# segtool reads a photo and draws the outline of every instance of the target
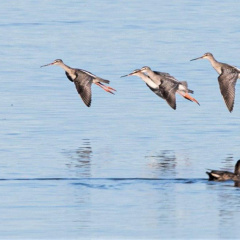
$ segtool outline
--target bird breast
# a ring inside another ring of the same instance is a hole
[[[69,75],[73,81],[76,77],[76,75],[74,73],[69,73]]]

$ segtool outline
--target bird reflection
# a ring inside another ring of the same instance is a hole
[[[222,162],[224,165],[224,167],[223,168],[227,170],[230,169],[232,170],[233,169],[235,164],[235,159],[234,161],[233,155],[229,154],[226,158],[224,158]]]
[[[239,206],[240,208],[239,199],[239,189],[235,189],[240,187],[240,183],[239,181],[231,182],[233,181],[228,181],[226,182],[225,182],[219,186],[218,187],[220,191],[216,191],[217,195],[217,205],[219,210],[218,214],[219,216],[219,226],[227,226],[231,227],[233,222],[237,222],[239,218]],[[224,236],[226,233],[223,228],[220,231],[221,236]]]
[[[161,154],[152,154],[145,157],[148,159],[149,159],[149,166],[153,168],[159,172],[159,170],[162,174],[172,172],[173,172],[175,176],[176,160],[175,152],[170,150],[164,150],[159,153]]]
[[[77,172],[77,175],[80,177],[91,177],[91,167],[92,149],[91,144],[89,139],[84,139],[82,146],[78,148],[79,149],[73,151],[69,151],[67,154],[69,157],[71,161],[66,165],[70,168]]]

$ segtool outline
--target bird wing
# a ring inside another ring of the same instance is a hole
[[[93,78],[99,78],[97,76],[88,71],[81,69],[77,69],[77,70],[90,76]]]
[[[229,174],[234,174],[232,172],[221,170],[211,170],[211,173],[213,173],[217,175],[222,175],[226,173]]]
[[[234,68],[222,68],[222,73],[219,75],[218,80],[221,93],[224,99],[226,105],[230,112],[233,110],[235,94],[235,87],[239,72]]]
[[[161,83],[157,89],[153,88],[151,88],[147,83],[146,85],[157,95],[162,98],[166,100],[169,105],[175,110],[176,108],[176,98],[175,94],[177,90],[177,84],[171,81],[168,81],[164,80],[166,81],[161,81]]]
[[[162,93],[159,89],[160,88],[153,88],[146,83],[146,84],[150,89],[151,90],[157,95],[162,98],[165,99]]]
[[[90,107],[91,103],[91,87],[93,79],[93,77],[88,74],[87,74],[84,72],[78,71],[76,78],[73,81],[75,84],[77,90],[84,103],[86,104],[86,106]]]
[[[162,80],[167,79],[173,81],[178,82],[178,80],[176,78],[172,76],[168,73],[163,72],[153,71],[156,75],[160,76],[161,81]]]
[[[225,65],[226,65],[235,69],[240,73],[240,69],[235,66],[231,65],[225,63]]]
[[[80,71],[84,73],[93,78],[95,82],[101,82],[109,84],[110,82],[110,81],[99,77],[95,75],[88,71],[81,69],[77,69]]]
[[[168,73],[156,71],[152,71],[156,74],[162,76],[172,76]]]
[[[176,96],[175,96],[178,86],[179,85],[175,83],[172,81],[166,80],[162,82],[162,83],[159,87],[159,88],[162,93],[163,97],[171,107],[175,110],[176,108]]]

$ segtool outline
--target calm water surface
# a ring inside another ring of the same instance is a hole
[[[144,1],[101,1],[63,2],[55,1],[8,1],[1,3],[0,14],[1,89],[0,172],[0,239],[190,239],[199,238],[206,239],[239,238],[240,190],[233,182],[215,183],[207,181],[206,168],[233,170],[235,163],[240,157],[239,121],[240,117],[240,88],[237,84],[234,112],[229,113],[220,94],[216,73],[206,60],[192,62],[188,61],[209,51],[219,60],[240,67],[239,46],[240,31],[238,27],[240,6],[236,1],[221,2],[209,1]],[[190,89],[196,90],[194,96],[200,103],[201,107],[177,96],[177,111],[173,110],[162,100],[149,91],[144,83],[136,77],[120,78],[120,76],[148,64],[153,69],[170,73],[178,79],[188,81]],[[114,96],[93,85],[92,108],[86,108],[79,97],[74,86],[66,77],[62,69],[56,66],[40,69],[41,65],[49,63],[57,58],[61,58],[70,66],[85,69],[111,81],[111,86],[118,90]]]

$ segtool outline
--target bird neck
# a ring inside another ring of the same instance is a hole
[[[70,73],[71,72],[71,68],[65,64],[63,63],[59,64],[59,66],[67,72]]]
[[[240,175],[240,162],[238,161],[235,166],[234,174],[239,175]]]
[[[212,56],[213,57],[207,59],[210,61],[210,62],[212,66],[218,73],[219,74],[221,74],[221,66],[219,62]]]
[[[138,76],[147,84],[152,88],[156,89],[157,87],[158,89],[158,85],[153,82],[150,78],[150,77],[147,76],[143,73],[139,73]]]
[[[156,78],[155,77],[155,73],[151,70],[147,70],[147,75],[152,79]]]

